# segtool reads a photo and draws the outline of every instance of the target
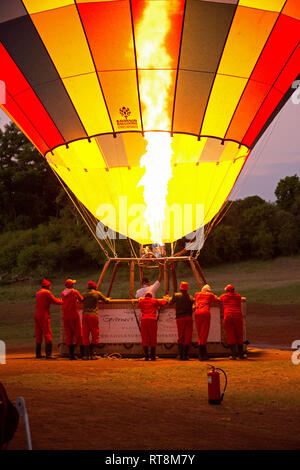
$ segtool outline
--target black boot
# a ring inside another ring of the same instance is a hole
[[[83,359],[85,354],[85,347],[82,345],[80,345],[80,352],[78,356],[80,359]]]
[[[230,344],[232,345],[229,345],[231,353],[231,355],[229,357],[230,360],[236,360],[237,353],[236,350],[236,345],[234,344]]]
[[[94,351],[94,346],[95,346],[94,344],[90,344],[89,349],[89,356],[90,360],[96,360],[98,359]]]
[[[146,346],[144,347],[143,348],[145,361],[148,361],[149,359],[149,350],[148,346]]]
[[[75,346],[76,345],[72,345],[70,346],[69,347],[69,359],[71,360],[75,360],[77,359],[74,354]]]
[[[203,357],[203,346],[199,345],[198,348],[199,348],[198,355],[199,361],[203,361],[204,360]]]
[[[238,345],[238,355],[239,359],[242,359],[243,360],[247,358],[247,357],[244,353],[243,349],[243,345]]]
[[[82,355],[82,359],[85,360],[89,360],[89,346],[82,346],[82,351],[83,351]]]
[[[36,343],[36,357],[37,359],[42,358],[43,358],[42,354],[41,353],[41,345],[42,347],[41,343]]]
[[[46,359],[53,360],[57,358],[52,357],[52,343],[46,343],[45,345]]]
[[[189,350],[189,346],[187,345],[183,345],[183,360],[187,361],[188,360],[189,360],[188,352]]]
[[[151,347],[151,351],[150,353],[151,357],[151,361],[155,361],[156,359],[156,349],[155,347]]]
[[[179,343],[178,346],[179,355],[178,358],[179,360],[183,360],[184,354],[184,345],[181,343]]]
[[[199,345],[199,359],[200,361],[204,361],[208,360],[208,354],[207,356],[206,346],[204,345]]]
[[[206,345],[203,345],[203,352],[204,360],[208,360],[209,358],[207,353],[207,349]]]

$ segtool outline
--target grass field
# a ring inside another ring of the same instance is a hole
[[[227,264],[205,269],[205,274],[207,281],[217,295],[221,294],[228,283],[233,283],[241,294],[247,297],[248,302],[268,304],[295,304],[300,305],[300,256],[295,257],[279,258],[274,260],[264,261],[251,261],[232,264]],[[39,281],[25,281],[23,282],[0,285],[0,307],[2,303],[31,302],[40,286]],[[69,273],[60,273],[52,277],[52,290],[55,295],[59,295],[64,286],[65,279],[70,277],[77,280],[77,287],[81,292],[85,290],[88,280],[98,281],[100,272],[92,270],[89,272]],[[129,292],[129,266],[119,269],[111,296],[117,298],[128,298]],[[195,292],[198,288],[190,269],[184,263],[179,263],[179,268],[177,273],[178,281],[187,280],[190,284],[190,291]],[[108,287],[112,268],[110,268],[101,289],[105,294]],[[150,269],[144,272],[152,281],[156,280],[157,274],[157,269]],[[135,288],[139,287],[138,277],[136,272]],[[162,286],[157,295],[163,295]]]
[[[300,365],[293,364],[291,359],[292,351],[288,350],[294,340],[300,339],[300,257],[279,259],[267,262],[261,261],[222,266],[205,270],[205,275],[217,295],[221,294],[227,282],[233,283],[241,294],[247,297],[247,336],[250,341],[248,361],[230,361],[226,358],[210,358],[210,363],[225,370],[228,376],[228,386],[222,405],[214,407],[207,404],[207,363],[201,363],[196,358],[186,362],[180,362],[175,359],[159,359],[154,363],[146,363],[141,359],[119,359],[101,358],[97,361],[70,361],[66,358],[59,358],[55,361],[35,360],[33,354],[34,347],[33,328],[34,294],[39,287],[38,283],[28,281],[0,287],[0,336],[7,344],[7,363],[0,366],[0,379],[5,385],[13,402],[20,395],[25,398],[29,413],[34,449],[90,449],[145,450],[149,449],[224,450],[236,449],[247,450],[265,449],[298,450],[300,446],[299,422],[300,418]],[[58,296],[67,277],[77,278],[77,287],[82,293],[89,279],[97,280],[99,272],[81,273],[68,273],[53,278],[53,293]],[[128,275],[121,272],[113,296],[128,297]],[[21,422],[11,446],[12,450],[26,448],[24,427]],[[54,344],[58,343],[60,308],[52,308],[52,327],[54,331]],[[188,272],[182,266],[177,279],[190,281],[192,293],[197,287]],[[102,290],[106,293],[107,283]]]

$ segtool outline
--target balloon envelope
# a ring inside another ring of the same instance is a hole
[[[167,208],[171,214],[170,221],[163,226],[163,242],[173,241],[207,223],[218,213],[231,191],[251,150],[270,121],[279,110],[299,72],[300,54],[300,3],[296,0],[147,0],[92,1],[88,0],[11,0],[0,4],[0,79],[6,84],[7,100],[0,106],[29,138],[59,176],[92,214],[111,228],[142,243],[151,241],[145,230],[143,187],[138,184],[146,170],[139,165],[148,145],[144,137],[150,131],[172,134],[172,176],[168,183]],[[157,27],[166,29],[160,55],[149,65],[144,39],[154,44],[160,32]],[[164,87],[164,120],[154,121],[158,113],[155,100],[147,107],[147,93],[152,91],[159,100],[158,83]],[[203,205],[203,220],[199,221],[189,208]],[[149,29],[143,27],[148,7],[156,19],[149,23]],[[163,170],[157,165],[157,176]]]

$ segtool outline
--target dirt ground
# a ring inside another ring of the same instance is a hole
[[[33,450],[150,450],[154,449],[169,450],[298,450],[300,445],[300,366],[291,362],[292,351],[288,349],[293,341],[300,338],[299,317],[299,306],[269,306],[249,305],[247,309],[247,335],[250,341],[247,361],[231,361],[226,358],[211,358],[206,364],[194,358],[184,362],[171,358],[160,358],[155,362],[144,362],[142,358],[100,358],[96,361],[73,361],[57,356],[57,360],[34,359],[34,346],[8,347],[6,364],[0,364],[0,377],[13,403],[19,395],[24,397],[29,415]],[[229,378],[223,402],[220,406],[208,405],[207,372],[209,363],[224,370]],[[24,425],[22,421],[10,446],[11,451],[27,449]]]
[[[155,362],[145,363],[141,358],[131,359],[116,359],[100,358],[96,361],[71,361],[66,358],[58,358],[52,361],[38,360],[28,351],[9,353],[6,366],[1,365],[1,380],[6,386],[9,396],[13,402],[19,396],[24,396],[28,410],[32,437],[33,450],[46,450],[161,449],[219,449],[223,450],[238,449],[244,450],[267,449],[300,449],[299,423],[300,413],[299,393],[300,389],[299,370],[296,365],[291,365],[291,352],[272,349],[260,349],[250,348],[247,361],[230,361],[224,358],[211,359],[210,363],[227,371],[228,385],[222,404],[218,406],[209,405],[207,401],[207,376],[208,364],[200,362],[196,359],[183,363],[175,359],[159,359]],[[22,421],[10,446],[11,451],[26,449],[24,425]]]

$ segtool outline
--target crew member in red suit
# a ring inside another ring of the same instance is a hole
[[[97,291],[96,284],[95,282],[89,281],[88,284],[88,290],[83,295],[83,311],[82,322],[83,334],[84,356],[85,359],[97,359],[96,355],[94,355],[94,351],[95,347],[99,342],[99,327],[98,310],[98,306],[99,302],[109,303],[109,300],[101,292]],[[89,340],[91,335],[91,341]]]
[[[167,301],[165,300],[158,300],[154,298],[151,291],[146,293],[144,298],[140,298],[138,303],[138,307],[141,311],[141,320],[140,324],[142,344],[143,350],[144,350],[145,360],[149,360],[149,345],[150,347],[150,356],[152,361],[156,360],[157,333],[157,311],[159,307],[166,305]]]
[[[172,298],[169,303],[170,305],[175,304],[176,318],[177,329],[178,333],[178,337],[177,341],[179,352],[179,360],[189,360],[188,353],[192,341],[193,325],[193,307],[194,299],[188,292],[189,286],[187,282],[181,282],[180,287],[180,293],[174,293]]]
[[[61,296],[63,303],[62,305],[63,321],[65,337],[65,342],[69,349],[69,357],[71,361],[77,359],[74,353],[76,343],[80,348],[80,357],[83,357],[84,353],[83,346],[82,329],[80,317],[78,309],[78,302],[83,302],[83,298],[78,291],[73,287],[77,280],[67,279],[65,283],[65,289],[62,291]]]
[[[199,356],[199,360],[203,361],[208,359],[207,348],[207,340],[209,332],[210,327],[211,317],[210,308],[212,304],[218,300],[216,296],[211,292],[211,287],[207,284],[202,287],[201,291],[195,294],[195,324],[198,335]]]
[[[227,338],[227,343],[231,350],[231,359],[236,359],[237,356],[241,359],[245,359],[246,357],[243,352],[243,319],[241,306],[241,302],[242,298],[240,294],[236,293],[234,286],[230,284],[225,287],[225,294],[221,295],[219,299],[222,303],[223,307],[224,317],[223,321]]]
[[[45,347],[46,359],[54,359],[52,356],[52,336],[50,316],[50,304],[62,304],[62,300],[55,297],[50,291],[51,287],[51,282],[45,279],[43,279],[40,290],[36,294],[36,308],[34,317],[35,323],[36,351],[36,358],[41,358],[41,347],[44,336],[45,342]]]

